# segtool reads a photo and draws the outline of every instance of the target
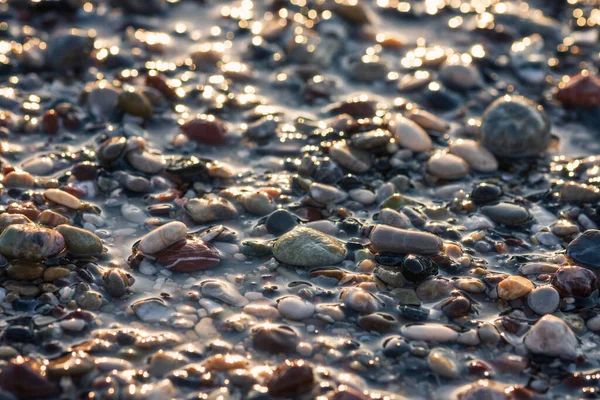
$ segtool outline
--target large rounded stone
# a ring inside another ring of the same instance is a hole
[[[525,338],[524,343],[528,350],[532,353],[568,359],[573,359],[577,356],[578,344],[577,338],[573,332],[565,322],[561,319],[552,315],[545,315],[533,326]]]
[[[337,239],[311,228],[303,227],[296,227],[296,228],[280,237],[276,242],[273,250],[275,258],[282,263],[298,266],[307,267],[313,267],[340,264],[346,257],[347,252],[343,243]]]
[[[598,256],[600,253],[600,230],[589,229],[570,242],[567,249],[567,255],[572,261],[589,268],[596,269],[600,268],[600,257]]]
[[[39,226],[31,224],[19,224],[8,226],[0,237],[0,253],[9,259],[20,259],[30,261],[38,261],[43,260],[48,257],[59,253],[65,248],[65,241],[62,235],[55,231]]]
[[[103,247],[102,242],[99,237],[92,232],[79,228],[67,225],[60,225],[54,229],[61,234],[64,238],[68,252],[74,255],[84,256],[97,255],[102,253]]]

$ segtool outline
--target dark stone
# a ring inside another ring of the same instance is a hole
[[[269,232],[276,235],[280,235],[285,233],[293,229],[298,223],[298,218],[288,211],[283,209],[279,209],[270,214],[267,218],[265,224],[266,227]]]
[[[409,254],[402,260],[401,271],[406,279],[414,283],[420,282],[426,279],[430,276],[438,275],[438,266],[429,258],[418,255]]]
[[[277,326],[261,326],[255,329],[253,335],[253,343],[255,348],[272,353],[286,353],[295,352],[297,346],[299,342],[299,338],[296,332],[290,327],[283,325]]]
[[[573,296],[578,297],[587,297],[591,295],[593,291],[597,288],[598,280],[594,272],[585,268],[577,266],[566,266],[559,269],[554,275],[551,282],[553,285],[563,297]]]
[[[573,261],[583,266],[594,269],[600,268],[600,230],[588,229],[572,241],[569,244],[567,250],[567,256]]]
[[[475,204],[483,204],[495,201],[501,198],[503,194],[502,188],[496,185],[492,184],[484,183],[479,183],[473,190],[471,194],[471,198]]]
[[[293,360],[295,361],[286,360],[278,366],[267,386],[270,392],[273,396],[280,397],[292,398],[307,392],[311,390],[314,383],[314,376],[312,367],[302,360]]]

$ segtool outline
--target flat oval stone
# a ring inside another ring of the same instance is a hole
[[[228,200],[221,198],[213,198],[207,199],[201,198],[203,199],[190,199],[184,206],[185,209],[196,223],[202,224],[213,221],[233,219],[237,217],[238,213],[235,207]]]
[[[201,115],[188,121],[181,126],[181,129],[188,138],[197,142],[212,145],[222,145],[226,143],[227,139],[227,128],[224,122],[223,122],[218,118],[212,115]]]
[[[62,190],[58,189],[47,189],[44,193],[44,197],[48,200],[52,202],[66,207],[71,209],[76,210],[80,209],[83,203],[76,197]]]
[[[425,130],[411,120],[399,115],[390,123],[390,128],[394,134],[399,145],[407,149],[417,152],[424,152],[429,151],[432,147],[432,143],[431,139]]]
[[[67,225],[61,225],[54,229],[61,234],[64,238],[67,250],[70,254],[81,256],[88,256],[101,254],[103,250],[102,242],[98,236],[92,232],[79,228]]]
[[[438,237],[430,233],[401,229],[389,226],[381,225],[377,225],[372,231],[370,235],[371,244],[377,252],[391,252],[404,254],[411,253],[430,255],[440,253],[443,248],[443,241]]]
[[[427,169],[430,174],[436,177],[443,179],[451,180],[463,178],[465,176],[469,173],[469,166],[463,159],[452,154],[439,152],[429,158],[427,165]]]
[[[277,325],[267,324],[269,325],[260,326],[254,329],[252,338],[254,347],[260,350],[272,353],[287,353],[294,352],[300,340],[298,334],[290,327],[283,325]]]
[[[26,216],[22,214],[9,214],[5,213],[0,215],[0,233],[4,231],[7,227],[11,225],[24,224],[33,224],[33,222]]]
[[[569,244],[567,248],[567,256],[573,261],[581,265],[592,269],[596,269],[600,268],[600,257],[598,256],[600,253],[600,230],[590,229],[584,232],[572,241]]]
[[[284,234],[275,242],[273,249],[273,253],[276,259],[281,262],[286,264],[304,267],[313,267],[340,264],[346,257],[347,251],[343,243],[337,239],[314,229],[300,226],[295,228],[291,231]]]
[[[329,149],[329,155],[342,166],[350,171],[357,173],[363,173],[367,171],[371,168],[371,163],[369,158],[369,154],[360,150],[350,148],[343,142],[338,142]]]
[[[65,247],[65,240],[61,234],[53,230],[36,225],[29,225],[22,224],[18,225],[11,225],[4,231],[0,237],[0,253],[10,259],[16,258],[31,261],[39,261],[60,253]]]
[[[143,150],[138,150],[127,153],[127,161],[137,170],[144,173],[149,174],[157,174],[163,171],[165,167],[165,160],[163,156],[158,154],[151,153],[147,151]]]
[[[282,317],[294,320],[301,320],[309,318],[313,315],[315,311],[315,307],[313,303],[307,300],[305,300],[297,296],[286,296],[278,301],[277,307]]]
[[[429,342],[445,343],[454,342],[458,339],[459,333],[448,326],[436,323],[431,323],[429,324],[410,324],[403,326],[400,330],[400,334],[406,338],[412,340],[421,340]]]
[[[449,146],[449,152],[461,158],[467,162],[472,170],[480,172],[495,172],[498,168],[498,162],[496,158],[492,153],[475,141],[464,139],[459,139]]]
[[[312,367],[303,360],[286,360],[277,367],[267,386],[270,394],[276,397],[294,398],[311,390],[315,381]]]
[[[480,211],[495,222],[507,226],[514,227],[522,225],[530,221],[533,218],[526,208],[519,205],[505,202],[500,203],[495,205],[483,206]]]
[[[180,272],[191,272],[208,269],[219,264],[220,258],[218,250],[201,240],[188,239],[184,241],[181,240],[156,254],[156,261],[170,270]]]
[[[139,243],[138,249],[141,253],[149,255],[157,253],[163,250],[186,237],[187,233],[187,226],[181,222],[177,221],[172,221],[152,231],[143,237]]]

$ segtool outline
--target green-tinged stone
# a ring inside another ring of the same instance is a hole
[[[273,253],[276,259],[283,263],[296,266],[311,267],[334,265],[341,263],[346,257],[347,251],[343,243],[337,239],[314,229],[305,227],[296,227],[296,228],[280,237],[276,242],[273,248]]]
[[[87,230],[67,225],[61,225],[54,229],[63,236],[66,244],[67,251],[73,255],[86,256],[101,254],[103,249],[102,242],[98,236]]]

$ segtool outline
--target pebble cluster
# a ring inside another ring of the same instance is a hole
[[[96,0],[9,0],[0,4],[0,309],[0,399],[298,399],[341,400],[398,399],[488,399],[597,398],[600,388],[600,155],[598,132],[600,124],[600,12],[588,1],[550,2],[294,0],[290,1]]]

